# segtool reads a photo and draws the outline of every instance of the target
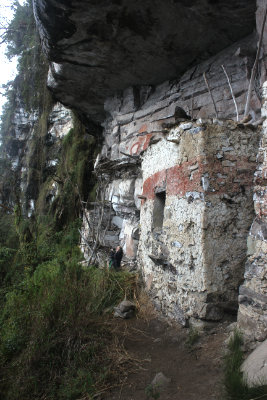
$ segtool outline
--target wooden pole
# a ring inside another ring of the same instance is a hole
[[[264,13],[264,15],[263,20],[260,37],[259,39],[257,51],[255,61],[252,69],[251,76],[248,89],[247,98],[245,107],[244,118],[246,117],[249,111],[251,98],[252,94],[252,87],[255,79],[257,66],[258,64],[263,37],[265,22],[266,22],[267,8],[267,6]]]

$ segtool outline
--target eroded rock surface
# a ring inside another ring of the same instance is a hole
[[[128,0],[101,1],[61,0],[34,0],[35,15],[45,51],[52,64],[48,83],[50,88],[60,101],[79,110],[80,114],[97,122],[103,121],[105,116],[103,105],[105,98],[132,85],[154,85],[168,79],[176,79],[192,65],[196,65],[201,61],[207,59],[252,32],[255,26],[255,18],[256,2],[243,0],[200,1],[196,0],[164,1],[140,0],[136,1]],[[247,47],[241,51],[245,57],[254,57],[254,47]]]
[[[256,216],[251,227],[248,238],[248,258],[246,263],[245,280],[239,291],[239,302],[238,325],[245,332],[246,336],[252,340],[263,341],[267,336],[267,211],[266,207],[267,197],[267,191],[266,187],[267,179],[267,158],[266,154],[267,142],[267,82],[264,83],[263,90],[264,101],[262,110],[262,114],[265,118],[262,131],[262,137],[260,142],[260,146],[257,158],[258,163],[255,175],[254,198],[254,206]]]

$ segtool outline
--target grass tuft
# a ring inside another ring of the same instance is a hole
[[[115,272],[94,267],[85,268],[80,263],[81,255],[78,245],[79,236],[78,231],[79,221],[75,221],[62,231],[57,232],[50,220],[43,218],[31,230],[34,234],[29,242],[24,241],[25,226],[20,224],[20,247],[15,258],[9,249],[1,248],[2,262],[9,262],[10,269],[16,276],[5,280],[6,284],[2,288],[0,320],[0,393],[5,400],[33,400],[38,399],[61,400],[90,399],[96,392],[105,389],[110,381],[115,382],[120,372],[121,360],[125,358],[123,346],[118,346],[113,335],[112,324],[107,323],[114,306],[126,296],[130,299],[134,298],[137,285],[137,275],[125,272]]]
[[[228,351],[224,358],[224,378],[225,396],[226,400],[267,400],[267,385],[261,385],[253,387],[249,387],[245,379],[241,370],[241,367],[244,360],[244,354],[242,350],[243,341],[242,336],[240,332],[236,330],[230,339],[228,346]]]

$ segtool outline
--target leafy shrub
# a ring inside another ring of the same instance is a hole
[[[114,375],[113,360],[110,355],[112,344],[112,335],[107,325],[102,322],[107,316],[107,309],[111,309],[126,295],[131,298],[135,276],[127,273],[98,269],[92,266],[88,268],[83,267],[80,262],[82,258],[78,245],[80,220],[75,220],[58,232],[52,218],[42,217],[32,221],[26,221],[21,217],[17,223],[17,228],[19,235],[19,250],[0,247],[0,267],[8,265],[10,278],[1,289],[0,338],[0,393],[6,400],[29,399],[74,400],[83,396],[87,397],[94,393],[97,387],[101,387],[109,377]]]
[[[96,381],[101,385],[109,376],[112,364],[105,354],[112,340],[112,336],[101,322],[103,313],[107,307],[113,306],[124,297],[125,292],[131,293],[132,287],[132,275],[123,272],[117,273],[99,269],[92,267],[85,270],[78,264],[72,261],[66,262],[64,272],[56,261],[40,264],[33,274],[26,276],[19,288],[15,289],[8,294],[5,307],[2,314],[0,331],[1,335],[0,346],[2,374],[2,391],[7,399],[15,399],[19,397],[25,399],[38,399],[43,396],[50,399],[76,399],[87,394],[94,393]]]
[[[188,336],[185,343],[186,347],[190,350],[192,350],[194,346],[198,341],[200,337],[200,335],[199,331],[191,326],[190,325]]]

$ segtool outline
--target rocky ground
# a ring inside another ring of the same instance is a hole
[[[156,399],[173,400],[220,400],[223,394],[222,377],[222,366],[223,352],[225,347],[224,343],[228,335],[227,328],[230,322],[219,324],[207,333],[203,333],[198,336],[192,330],[169,324],[154,314],[138,317],[133,319],[125,320],[118,318],[113,321],[119,342],[123,345],[130,361],[135,365],[129,373],[122,372],[120,384],[99,397],[104,400],[141,400]],[[159,384],[151,385],[154,379],[159,380]],[[163,374],[163,384],[161,385],[161,374]]]

